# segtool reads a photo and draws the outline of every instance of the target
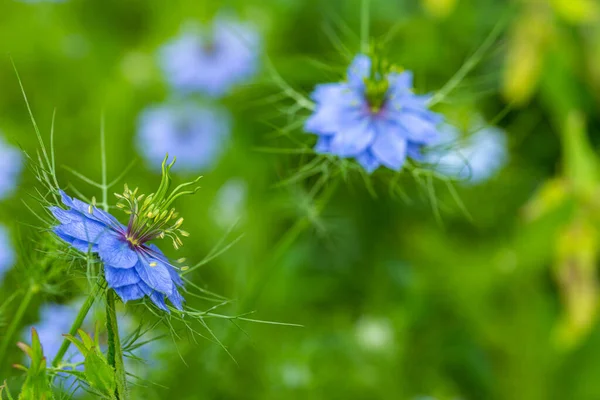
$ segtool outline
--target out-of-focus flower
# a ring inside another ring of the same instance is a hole
[[[6,143],[0,135],[0,200],[5,198],[12,194],[14,190],[23,165],[20,151]]]
[[[433,143],[438,137],[437,126],[442,120],[442,116],[427,109],[430,95],[415,95],[412,90],[412,75],[411,71],[395,72],[378,59],[372,59],[365,55],[357,55],[349,68],[347,82],[323,84],[317,86],[311,96],[316,103],[315,113],[305,122],[305,131],[319,135],[315,151],[322,154],[332,154],[341,157],[354,157],[370,173],[382,165],[398,172],[405,163],[407,156],[417,160],[421,158],[420,147]]]
[[[423,6],[428,13],[437,18],[444,18],[448,16],[455,8],[458,0],[421,0]]]
[[[356,338],[360,346],[365,350],[377,352],[389,350],[394,346],[394,333],[393,328],[389,320],[385,319],[369,317],[363,317],[357,322],[356,329]]]
[[[15,261],[15,254],[8,232],[4,226],[0,225],[0,282],[3,280],[4,276],[9,269],[14,265]]]
[[[226,110],[215,107],[200,106],[193,104],[186,104],[181,106],[173,105],[154,106],[147,109],[141,114],[138,122],[137,145],[140,152],[150,165],[159,166],[167,153],[176,157],[178,161],[177,168],[183,171],[191,172],[204,170],[208,169],[214,165],[223,151],[231,132],[231,117]]]
[[[233,86],[244,83],[256,74],[259,65],[260,43],[260,37],[257,31],[251,24],[239,22],[228,18],[219,17],[214,19],[212,25],[203,29],[186,31],[162,48],[160,52],[160,62],[169,83],[177,90],[184,92],[198,92],[214,97],[218,97],[228,93]]]
[[[442,133],[438,147],[426,155],[426,160],[435,166],[438,171],[451,177],[459,179],[471,184],[478,184],[490,178],[504,166],[508,159],[507,139],[504,131],[498,128],[488,126],[462,139],[458,129],[447,124],[441,129]]]
[[[166,236],[172,238],[175,246],[179,246],[181,242],[178,235],[188,235],[179,229],[183,221],[170,206],[177,194],[166,195],[169,179],[167,170],[159,191],[142,199],[137,193],[126,188],[125,193],[119,196],[123,201],[122,206],[130,215],[129,223],[126,227],[108,213],[82,201],[71,198],[61,191],[62,200],[68,210],[52,206],[50,210],[60,223],[53,231],[61,238],[79,251],[97,253],[103,262],[106,281],[125,302],[149,297],[156,306],[166,311],[165,296],[177,309],[182,309],[183,298],[178,291],[178,287],[183,285],[182,280],[175,268],[156,245],[148,242]]]
[[[215,198],[213,206],[213,215],[216,223],[221,227],[225,229],[229,228],[244,216],[245,208],[244,210],[247,194],[247,183],[243,180],[238,178],[234,178],[227,181],[219,190]]]

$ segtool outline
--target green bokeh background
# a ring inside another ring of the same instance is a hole
[[[281,185],[312,158],[261,150],[296,146],[280,129],[308,114],[289,112],[293,101],[264,102],[281,92],[268,63],[298,92],[307,94],[316,83],[341,79],[348,57],[360,49],[361,0],[168,1],[149,0],[113,1],[74,0],[53,4],[0,0],[0,129],[9,141],[34,155],[37,143],[11,62],[15,62],[43,135],[47,137],[55,109],[56,161],[98,180],[100,176],[100,120],[105,115],[109,177],[114,177],[138,159],[125,181],[149,193],[160,179],[137,155],[134,143],[137,115],[146,107],[171,98],[156,62],[156,49],[179,32],[183,22],[208,20],[223,8],[255,23],[265,39],[261,75],[220,102],[236,116],[229,148],[214,169],[203,173],[202,191],[178,204],[190,236],[182,249],[169,255],[201,261],[225,235],[225,244],[244,234],[239,243],[192,274],[193,282],[236,301],[220,310],[229,315],[253,310],[259,319],[302,324],[302,328],[242,323],[243,332],[225,321],[210,321],[214,333],[228,349],[235,361],[217,344],[183,335],[174,342],[166,338],[162,350],[146,367],[150,382],[133,389],[132,399],[396,399],[600,399],[600,331],[597,325],[597,199],[596,148],[599,141],[600,37],[600,8],[594,0],[515,1],[491,0],[370,1],[370,35],[387,39],[384,49],[392,61],[414,71],[418,91],[438,90],[460,69],[498,23],[503,23],[501,35],[439,108],[457,126],[477,114],[505,129],[509,139],[510,162],[499,174],[479,186],[455,185],[471,219],[463,212],[442,181],[433,185],[442,220],[436,218],[427,190],[405,173],[400,182],[410,201],[389,193],[389,174],[380,171],[372,177],[374,197],[359,173],[349,174],[345,181],[324,185],[333,193],[327,202],[308,196],[318,177]],[[36,251],[30,240],[36,220],[22,202],[37,184],[31,173],[24,171],[17,194],[0,204],[0,221],[10,228],[22,251]],[[42,302],[66,303],[86,289],[81,269],[82,284],[58,286],[57,293],[37,295],[22,325],[34,325]],[[221,187],[234,179],[247,189],[244,201],[228,217]],[[0,301],[26,289],[22,263],[0,288]],[[22,374],[8,366],[22,358],[16,346],[0,370],[16,391]],[[99,195],[63,168],[58,169],[59,182],[66,188],[72,184],[88,196]],[[206,310],[211,305],[189,296],[189,305]],[[312,138],[297,131],[293,137],[309,144]],[[543,190],[551,181],[560,188],[550,194]],[[10,322],[15,303],[5,311]]]

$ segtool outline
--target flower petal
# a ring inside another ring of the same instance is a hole
[[[174,291],[174,285],[171,276],[168,270],[169,266],[167,266],[160,260],[147,257],[141,257],[135,266],[135,270],[142,280],[153,290],[169,295]]]
[[[55,228],[55,233],[72,237],[76,239],[83,240],[88,242],[97,243],[103,236],[110,236],[111,230],[107,226],[86,218],[83,218],[79,221],[60,225]]]
[[[150,297],[151,301],[159,308],[165,311],[170,312],[165,302],[165,295],[151,288],[143,282],[140,282],[138,285],[145,294]]]
[[[118,294],[121,299],[125,302],[132,300],[137,300],[143,298],[145,295],[144,291],[136,284],[132,284],[134,285],[130,285],[118,287],[114,287],[115,292]]]
[[[377,136],[371,148],[373,155],[384,165],[391,169],[398,171],[401,169],[405,161],[407,152],[407,141],[399,137],[390,129],[380,129],[377,134]]]
[[[337,133],[332,140],[330,148],[331,153],[335,154],[342,157],[354,156],[365,150],[372,142],[375,136],[375,128],[373,123],[368,118],[364,118],[353,125],[348,124],[345,128]]]
[[[98,245],[98,253],[103,262],[115,268],[132,268],[138,261],[138,254],[130,248],[129,243],[113,234],[105,235],[100,239]]]
[[[369,56],[362,54],[358,54],[353,60],[347,71],[347,75],[349,83],[354,87],[360,88],[364,87],[364,79],[369,77],[371,69],[371,60]]]
[[[109,287],[115,288],[125,286],[137,284],[141,279],[134,268],[115,268],[105,264],[104,269],[105,273],[105,277]]]
[[[177,290],[174,290],[172,294],[169,296],[167,296],[169,300],[178,310],[182,310],[183,308],[183,303],[185,300]]]
[[[381,164],[377,158],[373,156],[370,151],[364,151],[363,153],[359,154],[356,158],[359,163],[365,170],[369,174],[375,171]]]

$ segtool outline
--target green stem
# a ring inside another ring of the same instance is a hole
[[[107,292],[106,297],[107,309],[106,307],[107,317],[108,345],[108,363],[115,369],[117,386],[115,395],[118,400],[123,400],[127,398],[126,383],[126,373],[123,361],[123,354],[119,336],[118,325],[115,303],[115,292],[110,288]]]
[[[0,346],[0,365],[3,365],[4,360],[9,343],[11,343],[12,338],[16,331],[19,327],[22,319],[29,305],[35,294],[39,292],[39,286],[33,283],[27,291],[17,311],[8,328],[5,336]]]
[[[360,25],[361,33],[361,51],[363,54],[367,54],[369,50],[369,21],[370,17],[369,16],[369,10],[370,0],[362,0],[361,5],[361,27]]]
[[[83,323],[83,322],[92,306],[99,292],[103,287],[103,280],[99,280],[83,304],[78,314],[69,331],[69,335],[74,336]],[[69,347],[71,343],[68,339],[64,339],[59,350],[56,355],[52,362],[52,367],[58,368]]]

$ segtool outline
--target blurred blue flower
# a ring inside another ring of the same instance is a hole
[[[23,166],[22,157],[21,152],[4,141],[4,140],[0,135],[0,200],[5,198],[12,194],[16,187],[17,181]]]
[[[257,31],[252,25],[225,18],[219,17],[214,19],[212,26],[208,27],[201,31],[186,31],[163,47],[160,52],[160,63],[170,85],[179,91],[187,93],[192,92],[198,92],[215,97],[222,96],[230,91],[234,85],[244,83],[254,76],[258,69],[260,50],[260,37]]]
[[[201,106],[194,104],[185,104],[181,106],[175,105],[164,105],[151,107],[142,112],[138,122],[137,145],[139,151],[146,159],[149,164],[158,167],[167,153],[177,158],[178,162],[175,168],[189,172],[209,169],[215,164],[222,152],[230,135],[231,125],[231,118],[228,112],[221,108]]]
[[[132,218],[127,227],[120,223],[110,214],[93,206],[76,199],[71,198],[61,191],[62,201],[69,208],[66,210],[55,206],[49,208],[60,223],[53,231],[63,240],[78,250],[85,252],[91,251],[98,254],[104,264],[105,277],[109,287],[113,288],[123,301],[136,300],[148,296],[156,306],[168,312],[165,302],[165,295],[176,308],[181,309],[183,300],[176,287],[183,285],[182,279],[166,257],[156,246],[146,242],[156,238],[159,232],[137,232]]]
[[[504,131],[495,127],[487,126],[462,139],[458,129],[449,125],[444,125],[441,130],[441,135],[436,146],[426,156],[426,160],[435,166],[438,171],[453,178],[460,179],[469,184],[477,184],[489,179],[501,169],[508,161],[507,137]]]
[[[14,265],[15,261],[15,253],[10,240],[9,234],[5,227],[0,224],[0,282],[3,280],[4,276],[9,269]]]
[[[372,59],[365,55],[357,55],[348,69],[346,82],[317,85],[311,96],[316,103],[315,112],[307,120],[304,127],[307,132],[317,134],[318,140],[314,150],[318,153],[336,155],[340,157],[353,157],[370,173],[382,165],[399,172],[405,162],[407,156],[417,160],[421,159],[421,148],[434,142],[438,136],[437,125],[443,120],[440,115],[428,110],[429,95],[415,95],[412,91],[412,75],[410,71],[400,72],[391,72],[378,68],[381,64],[373,65]]]

